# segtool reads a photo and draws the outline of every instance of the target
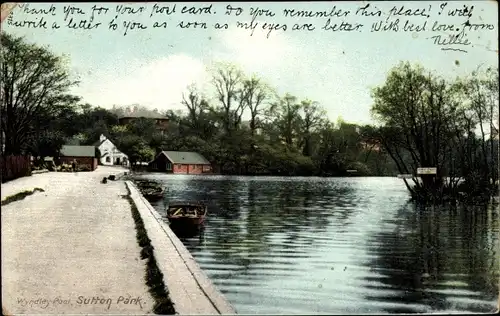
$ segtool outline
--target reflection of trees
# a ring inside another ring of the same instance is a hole
[[[238,197],[244,189],[240,181],[232,181],[224,179],[210,184],[213,193],[212,198],[213,207],[211,211],[212,218],[210,218],[210,224],[209,229],[211,233],[211,239],[220,247],[224,247],[225,251],[213,253],[215,257],[223,262],[231,263],[232,257],[237,253],[237,249],[232,249],[234,245],[238,245],[244,243],[243,227],[244,225],[241,220],[241,203]]]
[[[322,245],[321,237],[332,222],[343,230],[349,225],[349,218],[354,215],[356,202],[354,198],[355,190],[349,182],[339,182],[339,180],[296,178],[285,181],[279,179],[219,177],[215,179],[197,177],[187,178],[170,176],[164,180],[168,188],[167,199],[174,200],[190,200],[199,199],[207,202],[209,209],[203,244],[193,237],[181,239],[194,256],[199,258],[202,267],[206,261],[218,267],[210,269],[210,276],[216,281],[224,282],[234,276],[238,279],[253,280],[267,278],[266,273],[275,273],[284,276],[287,272],[295,269],[293,259],[283,260],[278,259],[288,257],[292,258],[305,257],[314,254],[314,249]]]
[[[307,179],[296,181],[276,181],[272,182],[254,181],[249,181],[249,204],[253,205],[248,214],[249,222],[253,222],[257,227],[270,227],[265,231],[284,234],[291,241],[287,245],[293,247],[294,244],[311,245],[316,241],[316,235],[324,231],[328,225],[330,219],[339,216],[336,202],[341,200],[336,197],[352,195],[352,189],[332,186],[330,182],[317,180],[313,181]],[[257,200],[250,198],[257,196]]]
[[[391,289],[390,294],[384,295],[365,296],[369,300],[387,303],[386,312],[427,312],[430,310],[467,310],[471,312],[488,312],[494,307],[489,305],[498,295],[498,262],[493,247],[499,247],[496,235],[498,226],[497,219],[491,216],[491,210],[478,209],[474,208],[462,209],[456,212],[439,209],[430,209],[418,210],[410,206],[400,212],[395,230],[382,232],[372,237],[374,246],[371,250],[376,256],[369,264],[376,276],[367,277],[365,281],[378,283],[381,285],[366,285],[370,289]],[[406,306],[401,307],[401,302],[405,302]]]
[[[491,234],[491,225],[497,225],[497,219],[489,217],[494,214],[493,209],[488,210],[478,207],[471,207],[462,213],[464,236],[468,236],[464,242],[464,246],[466,253],[461,259],[468,259],[464,261],[465,271],[469,271],[468,282],[472,291],[485,292],[485,298],[493,300],[498,296],[498,263],[496,253],[498,246],[496,235]]]
[[[352,189],[332,186],[325,190],[325,186],[329,186],[329,182],[323,181],[311,181],[307,179],[296,181],[264,181],[260,179],[252,179],[248,181],[217,181],[217,196],[211,196],[220,209],[234,209],[233,216],[227,217],[222,213],[217,219],[211,219],[211,224],[209,228],[213,233],[213,241],[220,247],[228,246],[222,251],[215,251],[213,255],[219,263],[239,266],[238,272],[242,273],[241,277],[252,274],[251,266],[260,265],[276,264],[272,256],[289,257],[306,256],[318,242],[317,236],[324,232],[329,223],[329,219],[337,215],[342,216],[348,215],[349,209],[342,214],[335,213],[335,200],[342,201],[339,196],[352,195]],[[280,263],[281,270],[286,270],[285,265],[291,265],[291,262]],[[240,210],[240,215],[234,216],[235,211]],[[246,191],[246,196],[241,195]]]

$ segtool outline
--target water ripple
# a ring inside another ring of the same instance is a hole
[[[498,216],[495,208],[458,210],[434,209],[419,211],[407,203],[407,191],[400,179],[388,178],[318,178],[189,176],[153,174],[144,177],[163,182],[169,189],[167,199],[153,204],[162,213],[166,202],[173,199],[206,201],[210,211],[205,230],[200,236],[181,239],[202,268],[241,314],[286,314],[371,313],[490,312],[496,309],[498,293]]]

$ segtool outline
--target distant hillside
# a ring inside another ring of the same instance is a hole
[[[143,117],[150,118],[165,117],[165,115],[159,112],[157,108],[152,110],[145,107],[137,104],[132,105],[118,106],[114,105],[110,111],[115,114],[119,117]]]

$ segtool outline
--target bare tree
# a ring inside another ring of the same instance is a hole
[[[217,98],[220,103],[223,115],[222,120],[224,129],[226,134],[230,134],[232,130],[238,127],[241,122],[241,117],[245,109],[245,102],[241,102],[241,86],[243,79],[243,72],[234,65],[226,64],[228,65],[219,64],[215,70],[212,77],[212,81],[216,90]]]
[[[250,112],[250,125],[251,135],[254,136],[256,130],[259,126],[259,116],[263,113],[264,109],[265,101],[269,99],[272,95],[271,89],[267,85],[263,83],[261,79],[254,76],[250,78],[243,81],[243,88],[241,92],[241,99]]]
[[[194,129],[199,129],[200,122],[201,116],[208,108],[208,103],[203,97],[194,84],[188,87],[187,95],[183,93],[182,99],[181,103],[187,107],[188,111],[188,115],[190,119]]]

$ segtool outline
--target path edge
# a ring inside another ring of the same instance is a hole
[[[187,249],[170,228],[163,218],[143,196],[132,181],[128,180],[125,183],[130,192],[130,196],[133,202],[136,206],[141,216],[143,221],[155,253],[161,252],[162,247],[165,243],[162,239],[168,240],[173,244],[175,248],[172,252],[176,254],[186,266],[191,275],[187,276],[194,279],[205,296],[220,314],[236,314],[234,307],[230,304],[224,296],[213,284],[206,274],[205,274]],[[158,260],[156,264],[165,276],[167,261]],[[150,230],[160,231],[162,234],[154,233],[150,233]],[[164,277],[165,284],[168,289],[168,284],[166,278]],[[175,306],[175,301],[174,296],[170,296]]]

